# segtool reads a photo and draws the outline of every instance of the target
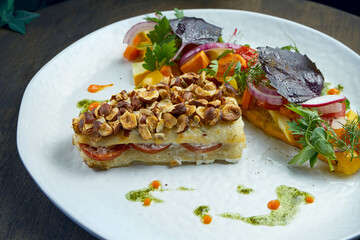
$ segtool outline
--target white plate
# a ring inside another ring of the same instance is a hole
[[[326,164],[319,163],[315,169],[309,170],[307,166],[290,167],[286,164],[296,152],[294,148],[265,134],[246,121],[247,147],[241,160],[236,164],[189,165],[178,167],[134,165],[107,171],[98,171],[88,168],[82,161],[71,140],[72,134],[71,121],[78,113],[76,102],[85,98],[104,100],[122,89],[133,89],[131,64],[122,57],[125,47],[122,41],[125,33],[133,25],[143,20],[143,15],[109,25],[81,39],[64,50],[41,69],[30,82],[23,97],[18,120],[17,142],[20,155],[27,170],[46,195],[67,215],[84,228],[95,235],[109,239],[270,239],[286,237],[290,239],[344,239],[359,234],[360,208],[360,175],[345,177],[328,173]],[[229,37],[236,27],[241,33],[241,43],[253,46],[280,46],[292,44],[285,33],[293,38],[301,52],[307,54],[322,71],[327,81],[343,85],[354,109],[358,109],[360,101],[356,82],[360,72],[360,59],[358,55],[342,44],[324,34],[304,26],[282,19],[250,12],[229,10],[186,10],[185,15],[200,17],[223,28],[223,34]],[[266,205],[268,201],[275,198],[275,187],[283,184],[312,193],[316,198],[313,204],[302,206],[300,213],[289,225],[276,227],[254,226],[243,222],[221,218],[216,214],[229,211],[238,212],[246,216],[269,213]],[[126,200],[125,195],[128,191],[143,188],[157,178],[172,189],[182,186],[196,188],[191,192],[171,191],[155,194],[166,202],[145,208],[139,203]],[[192,211],[200,205],[210,205],[213,222],[209,225],[202,224]],[[114,83],[113,87],[94,94],[87,92],[87,85]],[[251,195],[239,195],[235,187],[240,184],[253,188],[256,192]],[[166,12],[167,16],[173,18],[173,12]]]

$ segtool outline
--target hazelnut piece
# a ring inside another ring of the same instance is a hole
[[[125,101],[121,101],[119,102],[114,106],[120,109],[123,108],[130,112],[133,112],[133,109],[130,103]]]
[[[207,106],[210,107],[219,108],[221,105],[221,101],[219,100],[216,100],[209,102]]]
[[[204,99],[198,99],[196,100],[191,100],[189,103],[189,105],[195,105],[197,107],[202,106],[206,106],[208,103],[208,101]]]
[[[183,100],[186,102],[191,100],[193,97],[193,93],[188,91],[186,92],[184,92],[183,96]]]
[[[140,109],[142,107],[143,103],[141,100],[136,97],[136,95],[135,91],[133,91],[130,96],[132,97],[130,97],[132,109],[135,111]]]
[[[95,119],[93,115],[91,114],[93,113],[88,112],[84,112],[84,118],[85,124],[89,124],[94,122]]]
[[[165,89],[159,89],[158,91],[161,98],[161,99],[165,99],[169,97],[169,91]]]
[[[112,108],[111,105],[107,104],[109,103],[106,103],[102,104],[98,110],[99,115],[102,116],[106,117],[107,116],[110,114]]]
[[[137,122],[136,115],[134,113],[130,113],[127,111],[122,115],[121,115],[119,119],[121,124],[124,129],[129,130],[130,130],[136,127],[137,126]]]
[[[73,118],[72,123],[73,128],[76,134],[77,132],[78,134],[81,133],[79,127],[79,120],[80,122],[79,118]]]
[[[156,132],[162,132],[162,131],[164,127],[164,121],[165,120],[161,119],[157,122],[156,129],[155,128]]]
[[[195,115],[191,120],[190,118],[189,124],[190,126],[195,127],[200,127],[201,121],[200,117],[197,115]]]
[[[161,109],[160,110],[160,111],[165,112],[169,112],[173,109],[173,105],[170,99],[166,99],[162,100],[158,103],[157,108]]]
[[[139,98],[141,100],[146,103],[151,103],[155,101],[159,96],[159,92],[155,89],[151,89],[151,90],[142,91],[138,92]]]
[[[154,133],[157,125],[158,119],[154,116],[150,116],[146,118],[146,123],[148,126],[151,133]]]
[[[164,125],[165,127],[170,129],[177,124],[177,120],[172,114],[168,113],[164,113],[163,116],[164,121]]]
[[[121,121],[117,120],[113,122],[111,122],[109,123],[113,129],[113,133],[116,134],[117,134],[121,131],[122,127],[120,122]]]
[[[100,127],[98,131],[98,133],[102,136],[108,136],[113,133],[113,128],[107,123],[103,123]]]
[[[112,109],[109,115],[105,117],[107,118],[106,119],[110,121],[116,119],[120,114],[119,108],[115,108],[117,107],[113,108]]]
[[[237,93],[236,89],[229,84],[230,83],[225,82],[220,88],[226,96],[229,96],[234,97]]]
[[[178,126],[177,133],[182,133],[186,131],[189,127],[189,121],[188,117],[184,114],[182,115],[180,115],[177,120],[178,122]]]
[[[164,140],[166,138],[164,133],[154,133],[154,138],[157,139]]]
[[[186,103],[182,102],[180,103],[179,103],[173,106],[175,107],[173,108],[170,113],[174,115],[174,116],[178,116],[184,114],[185,114],[186,110],[185,104]]]
[[[222,117],[224,120],[231,121],[237,120],[242,114],[242,112],[239,106],[235,105],[236,104],[228,103],[230,104],[226,104],[222,109],[222,113],[223,115]]]
[[[187,104],[185,105],[186,109],[186,113],[185,113],[188,118],[192,118],[196,113],[196,106]]]
[[[222,117],[222,111],[218,108],[210,107],[208,108],[207,108],[205,112],[204,121],[210,124],[210,125],[214,125],[220,121]]]
[[[206,108],[202,106],[196,108],[196,113],[198,117],[199,115],[199,117],[202,121],[205,117],[205,114]]]
[[[212,82],[208,82],[204,85],[203,89],[204,87],[204,90],[213,91],[211,90],[216,90],[217,88],[217,86]]]
[[[144,140],[147,140],[152,139],[152,136],[147,124],[140,124],[138,127],[138,129],[139,133]]]

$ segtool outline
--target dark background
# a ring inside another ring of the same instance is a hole
[[[351,0],[331,1],[333,0],[313,0],[311,1],[315,2],[339,9],[355,15],[360,16],[360,9],[359,4],[357,1]],[[64,0],[15,0],[15,9],[22,10],[35,11],[39,9],[43,8],[49,5],[55,4],[59,2],[66,1]],[[306,1],[308,0],[303,0]]]

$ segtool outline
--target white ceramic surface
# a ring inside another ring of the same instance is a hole
[[[122,42],[125,33],[132,25],[143,20],[142,15],[107,26],[79,40],[60,53],[40,70],[29,83],[23,97],[19,115],[17,137],[18,149],[23,163],[30,174],[49,199],[69,217],[94,235],[109,239],[281,239],[344,239],[360,234],[360,173],[347,177],[328,173],[326,164],[320,163],[311,171],[307,166],[290,167],[286,164],[296,152],[294,148],[265,134],[246,121],[247,147],[241,160],[236,164],[189,165],[178,167],[134,165],[107,171],[98,171],[88,168],[82,161],[71,140],[72,135],[71,120],[80,112],[76,107],[76,102],[84,98],[104,100],[120,90],[133,88],[131,64],[121,56],[126,47]],[[253,47],[262,46],[281,47],[292,43],[285,33],[295,40],[299,50],[309,56],[322,71],[327,81],[343,85],[354,109],[358,109],[360,101],[356,82],[360,75],[360,59],[358,55],[342,44],[326,35],[296,23],[273,17],[244,11],[207,9],[207,10],[186,10],[185,15],[200,17],[223,28],[223,34],[229,37],[236,27],[241,32],[240,44],[249,44]],[[246,216],[269,213],[266,205],[268,201],[275,198],[275,187],[283,184],[312,193],[316,198],[313,204],[302,206],[299,214],[289,225],[276,227],[254,226],[243,222],[221,218],[216,214],[230,211],[240,213]],[[156,178],[172,190],[180,186],[196,188],[192,192],[171,191],[154,193],[166,203],[144,207],[139,203],[126,200],[125,195],[128,191],[145,187]],[[209,225],[202,224],[192,211],[200,205],[210,205],[213,222]],[[114,83],[113,87],[94,94],[87,92],[87,85]],[[253,188],[256,192],[251,195],[239,195],[235,187],[240,184]],[[173,12],[166,12],[167,16],[174,18]]]

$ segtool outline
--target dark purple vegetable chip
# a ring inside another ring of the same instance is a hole
[[[259,55],[259,60],[266,75],[266,76],[270,81],[272,86],[277,89],[278,93],[284,97],[290,102],[295,103],[300,103],[315,97],[320,96],[324,83],[324,78],[322,74],[315,64],[305,55],[287,50],[283,50],[279,48],[263,47],[257,48]]]
[[[175,34],[181,39],[184,45],[191,43],[196,44],[203,44],[217,42],[220,36],[221,36],[222,28],[216,26],[209,23],[202,19],[193,17],[185,17],[181,19],[174,19],[170,21],[170,26]]]

